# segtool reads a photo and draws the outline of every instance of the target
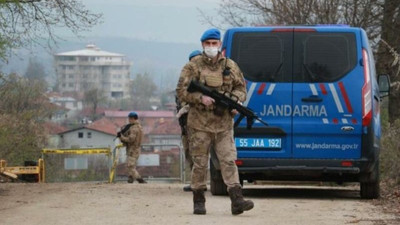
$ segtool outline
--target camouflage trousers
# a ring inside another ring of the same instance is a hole
[[[216,133],[196,130],[191,128],[189,134],[190,139],[189,144],[193,162],[193,166],[191,180],[191,189],[196,190],[206,188],[206,181],[209,158],[210,152],[210,148],[214,150],[218,158],[220,164],[222,176],[225,184],[226,184],[228,189],[236,186],[240,186],[239,180],[238,169],[235,163],[237,157],[237,153],[233,137],[233,130],[229,130]]]
[[[186,135],[182,135],[182,143],[185,156],[186,161],[189,165],[190,170],[192,170],[193,164],[192,157],[189,150],[189,139],[187,133]]]
[[[139,157],[140,153],[140,149],[129,149],[131,150],[127,150],[127,163],[128,175],[133,177],[135,179],[142,178],[136,169],[137,161]]]

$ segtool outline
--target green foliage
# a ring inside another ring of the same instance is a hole
[[[0,32],[0,60],[2,61],[6,61],[7,57],[7,56],[6,52],[7,54],[8,49],[11,49],[12,47],[12,42],[4,38],[3,37]]]
[[[381,141],[381,147],[380,160],[381,172],[383,180],[390,184],[395,184],[399,185],[400,183],[400,138],[399,140],[400,134],[400,119],[398,119],[393,123],[390,124],[388,121],[388,115],[387,111],[382,111],[382,125],[383,135]]]
[[[154,97],[157,90],[157,87],[154,82],[149,75],[150,74],[144,73],[146,74],[138,74],[133,81],[132,84],[131,90],[132,90],[131,94],[131,98],[133,102],[133,106],[135,110],[149,110],[151,107],[151,102],[150,104],[151,97]]]
[[[8,164],[13,165],[23,165],[25,160],[31,160],[36,161],[40,156],[41,149],[45,146],[47,140],[43,123],[45,119],[51,116],[52,106],[48,104],[48,100],[44,95],[44,89],[42,83],[37,81],[29,81],[14,74],[12,74],[6,77],[0,74],[0,158],[7,160]]]
[[[40,80],[41,82],[45,82],[45,79],[47,75],[45,71],[44,66],[34,58],[30,58],[29,61],[26,71],[24,75],[30,80]]]
[[[34,121],[28,121],[21,119],[16,115],[8,114],[0,114],[0,159],[6,159],[9,165],[23,165],[24,161],[30,160],[36,161],[40,156],[40,152],[46,142],[46,137],[43,131],[44,129],[42,124],[33,122]]]

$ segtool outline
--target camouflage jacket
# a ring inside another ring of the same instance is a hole
[[[246,91],[245,82],[241,71],[237,64],[233,61],[224,57],[220,56],[215,64],[212,60],[203,54],[201,57],[197,57],[183,67],[176,90],[179,101],[189,103],[190,106],[187,125],[192,128],[199,130],[210,132],[219,132],[234,128],[233,127],[233,115],[227,110],[220,116],[214,114],[215,104],[208,106],[203,105],[201,102],[201,98],[202,94],[198,92],[192,93],[187,92],[187,88],[193,78],[203,84],[220,92],[229,92],[237,96],[239,101],[244,102],[246,98]],[[223,72],[226,68],[230,68],[230,74],[226,76],[223,76]]]
[[[141,145],[142,139],[143,134],[142,127],[138,121],[137,121],[132,124],[132,125],[129,129],[129,130],[122,134],[120,138],[121,142],[125,142],[127,151],[129,151],[135,149],[139,149]]]

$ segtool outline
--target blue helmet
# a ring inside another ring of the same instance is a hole
[[[194,57],[198,55],[201,55],[203,53],[199,50],[194,50],[194,51],[190,53],[189,57],[189,61]]]
[[[211,28],[211,29],[206,30],[201,37],[201,42],[204,42],[205,40],[214,39],[219,40],[221,39],[221,35],[219,30],[215,28]]]
[[[128,116],[129,118],[133,118],[137,119],[138,117],[137,113],[133,111],[129,113]]]

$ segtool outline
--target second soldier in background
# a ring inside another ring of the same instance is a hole
[[[147,183],[141,177],[136,168],[137,161],[140,155],[141,148],[141,144],[143,133],[142,128],[138,120],[138,116],[136,112],[130,112],[128,116],[129,124],[122,130],[125,132],[118,132],[117,136],[126,147],[127,160],[128,174],[128,183],[133,183],[135,179],[140,183]]]
[[[189,165],[189,167],[190,171],[192,171],[193,165],[193,163],[191,155],[189,149],[189,141],[187,125],[187,118],[189,109],[189,105],[185,102],[180,102],[177,97],[176,99],[177,107],[177,115],[179,122],[179,126],[180,124],[182,133],[181,135],[182,139],[182,143],[186,161]],[[189,54],[189,61],[193,60],[197,57],[203,53],[197,49]],[[187,192],[192,191],[190,185],[186,185],[188,186],[184,186],[183,190]],[[180,79],[181,81],[184,79]],[[182,86],[180,85],[178,84],[178,86]]]

